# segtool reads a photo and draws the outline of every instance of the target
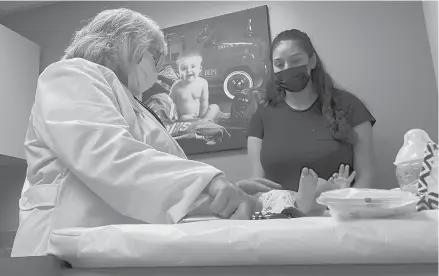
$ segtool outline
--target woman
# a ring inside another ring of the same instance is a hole
[[[52,230],[71,227],[92,227],[115,224],[158,223],[176,223],[188,213],[213,214],[232,219],[249,219],[252,213],[262,208],[257,201],[226,179],[223,172],[209,165],[187,159],[183,151],[162,125],[157,116],[140,103],[141,94],[154,84],[166,53],[164,37],[157,24],[145,16],[127,9],[103,11],[76,34],[63,59],[49,66],[40,76],[25,142],[25,148],[28,166],[26,181],[20,201],[20,223],[13,249],[12,256],[44,255],[54,253],[50,243]],[[270,188],[249,179],[242,186],[253,194]],[[210,210],[199,210],[207,204]]]
[[[312,168],[321,178],[328,179],[337,171],[340,165],[348,165],[347,170],[351,171],[354,167],[357,175],[354,187],[370,187],[373,182],[374,169],[373,165],[372,130],[375,120],[363,103],[352,94],[336,87],[332,79],[325,69],[323,64],[308,36],[299,30],[292,29],[284,31],[275,38],[272,44],[272,55],[274,78],[272,84],[267,87],[266,104],[260,107],[253,116],[249,126],[248,139],[248,150],[255,177],[263,177],[281,184],[284,189],[297,191],[302,167]]]

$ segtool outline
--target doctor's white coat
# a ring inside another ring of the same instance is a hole
[[[53,230],[71,227],[93,227],[114,224],[162,223],[176,223],[206,198],[205,189],[214,178],[223,174],[218,169],[200,162],[188,160],[178,144],[152,115],[140,105],[119,81],[110,69],[82,59],[61,60],[49,66],[40,76],[25,142],[25,149],[28,166],[26,180],[19,203],[20,211],[20,224],[13,247],[12,256],[35,256],[51,254],[51,234]]]

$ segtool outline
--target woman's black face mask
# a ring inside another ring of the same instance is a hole
[[[278,72],[274,74],[276,83],[283,88],[288,91],[293,92],[299,92],[303,90],[307,85],[311,77],[308,71],[307,65],[298,66],[289,68]]]

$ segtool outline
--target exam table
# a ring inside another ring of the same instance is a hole
[[[58,257],[11,258],[0,261],[0,275],[41,275],[36,273],[44,269],[34,267],[39,265],[46,268],[44,276],[59,275],[73,276],[160,275],[164,276],[177,275],[241,275],[262,276],[293,275],[297,276],[314,275],[374,275],[393,276],[416,275],[427,276],[438,275],[438,210],[421,212],[406,218],[375,219],[339,222],[331,218],[306,218],[271,221],[225,221],[200,222],[176,225],[116,225],[85,229],[65,229],[55,232],[52,237],[52,253]],[[67,261],[74,267],[68,269],[60,259]],[[7,274],[8,269],[13,272]]]

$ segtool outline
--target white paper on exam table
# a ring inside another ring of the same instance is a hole
[[[171,266],[217,266],[262,265],[357,264],[438,263],[438,211],[423,211],[404,218],[374,219],[365,220],[339,221],[332,218],[314,217],[272,220],[246,221],[217,220],[171,225],[115,225],[93,228],[73,228],[54,231],[51,237],[50,253],[70,263],[75,267],[93,268],[104,267],[148,267]]]

